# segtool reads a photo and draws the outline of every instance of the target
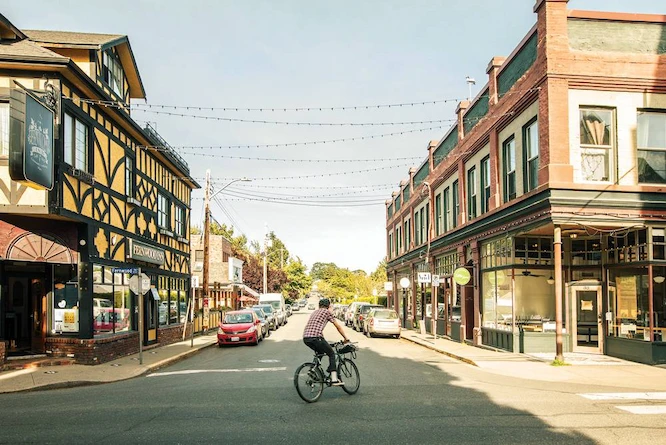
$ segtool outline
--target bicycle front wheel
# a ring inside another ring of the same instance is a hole
[[[346,393],[350,394],[355,394],[358,390],[360,386],[360,375],[356,365],[352,360],[346,358],[340,360],[339,366],[338,373],[339,378],[345,383],[342,388]]]
[[[303,363],[296,371],[294,377],[294,384],[299,396],[305,401],[309,403],[317,402],[323,391],[323,377],[317,366],[313,363]]]

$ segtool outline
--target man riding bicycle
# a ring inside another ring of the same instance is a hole
[[[303,340],[306,345],[317,353],[328,355],[329,359],[328,371],[331,378],[331,384],[335,386],[340,386],[345,384],[337,378],[335,351],[323,336],[323,330],[328,322],[332,322],[344,339],[345,343],[350,341],[345,334],[342,326],[337,319],[335,319],[330,309],[330,301],[326,297],[319,300],[319,309],[315,310],[310,316],[304,330],[303,336]]]

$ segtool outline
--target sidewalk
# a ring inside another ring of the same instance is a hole
[[[403,329],[402,335],[403,339],[434,350],[452,358],[475,366],[484,371],[517,378],[542,381],[563,382],[574,384],[609,386],[644,391],[666,391],[666,369],[661,367],[641,364],[599,354],[564,353],[564,362],[571,366],[551,366],[555,354],[520,354],[488,349],[461,343],[442,337],[435,338],[431,335]]]
[[[118,381],[140,376],[195,354],[204,348],[215,346],[217,341],[217,333],[215,329],[208,334],[165,346],[157,347],[143,351],[141,365],[138,353],[99,365],[82,365],[70,364],[51,366],[44,366],[0,372],[0,393],[71,387]]]

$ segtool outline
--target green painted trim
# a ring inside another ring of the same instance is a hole
[[[435,150],[433,154],[433,163],[435,167],[440,164],[446,157],[456,146],[458,142],[458,127],[456,124],[449,132],[449,133],[445,138]]]
[[[535,62],[537,55],[537,32],[535,32],[525,43],[515,56],[503,66],[497,78],[498,93],[500,97],[507,93],[512,87]]]
[[[488,90],[485,90],[482,95],[468,110],[464,115],[463,126],[465,135],[469,134],[469,133],[480,120],[488,113],[489,109],[489,101]]]

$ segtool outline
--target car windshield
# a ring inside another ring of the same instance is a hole
[[[266,305],[264,306],[260,306],[259,308],[263,310],[266,314],[271,314],[273,311],[272,307],[270,305]]]
[[[397,315],[395,311],[387,310],[375,310],[373,316],[374,318],[385,319],[398,319]]]
[[[265,314],[262,309],[258,308],[255,308],[254,311],[260,319],[264,319],[265,318]]]
[[[375,308],[374,306],[362,306],[360,312],[366,314],[364,313],[368,313],[371,310]]]
[[[279,310],[281,305],[280,301],[274,301],[270,303],[272,307],[276,310]]]
[[[251,313],[232,313],[230,314],[226,314],[224,321],[225,324],[251,323],[253,320]]]

